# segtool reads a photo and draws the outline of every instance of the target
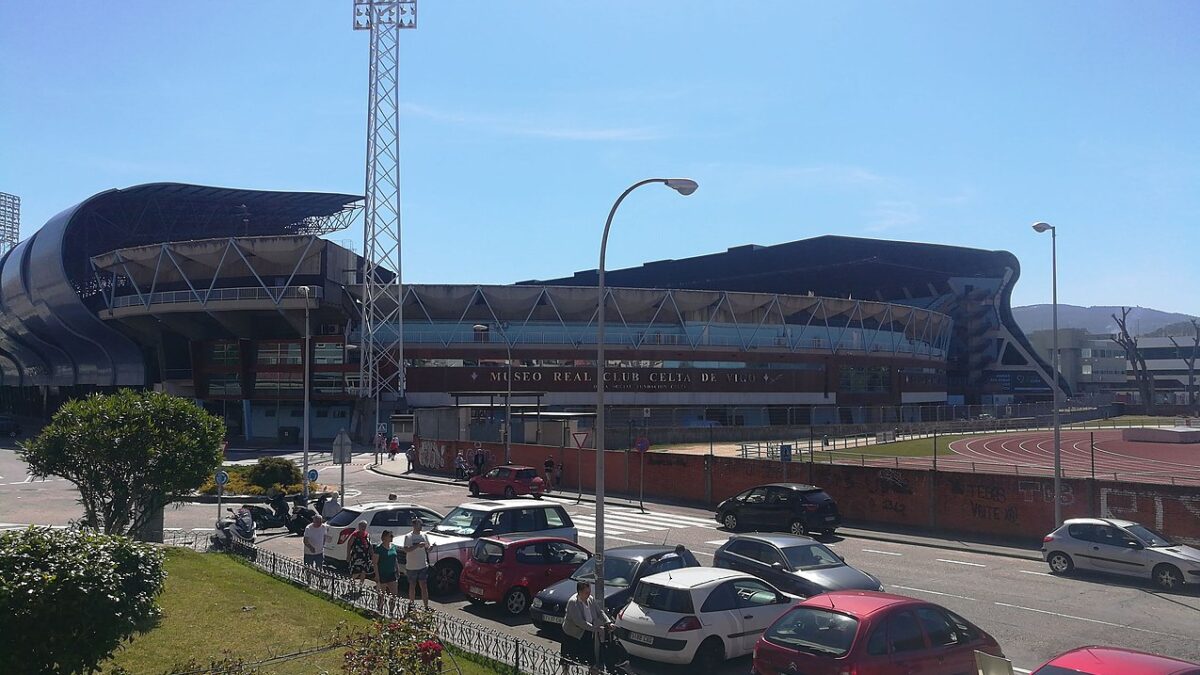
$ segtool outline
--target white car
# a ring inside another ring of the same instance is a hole
[[[372,543],[378,543],[384,530],[390,530],[397,540],[411,530],[411,520],[414,515],[420,517],[426,529],[442,520],[443,515],[427,507],[409,503],[389,502],[368,503],[345,507],[327,522],[328,529],[324,545],[324,555],[327,562],[336,568],[343,568],[347,563],[347,540],[357,527],[357,522],[365,520],[368,524],[368,534]]]
[[[727,569],[696,567],[655,574],[640,580],[631,599],[615,620],[618,638],[629,654],[655,661],[678,664],[694,664],[703,673],[713,672],[722,661],[751,653],[758,638],[775,620],[789,609],[800,598],[779,591],[769,584],[751,575]]]
[[[1052,572],[1065,575],[1075,569],[1092,570],[1149,579],[1165,590],[1178,590],[1186,584],[1200,584],[1200,549],[1177,543],[1151,529],[1132,521],[1107,518],[1078,518],[1066,520],[1061,527],[1044,537],[1041,551]]]

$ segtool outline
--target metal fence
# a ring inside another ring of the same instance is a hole
[[[575,662],[565,662],[557,651],[438,610],[433,610],[436,633],[442,641],[465,652],[481,656],[508,667],[515,673],[534,675],[587,675],[589,667]],[[327,569],[317,570],[289,557],[235,540],[230,552],[242,558],[261,571],[384,618],[400,618],[410,609],[407,600],[378,592],[368,585]],[[163,542],[205,552],[209,547],[209,533],[169,532]]]

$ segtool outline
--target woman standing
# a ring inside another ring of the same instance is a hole
[[[358,589],[360,593],[366,578],[375,576],[371,543],[367,531],[367,523],[364,519],[357,522],[357,528],[347,541],[347,557],[351,578],[359,581]]]
[[[393,544],[393,533],[389,530],[384,530],[381,535],[381,543],[377,546],[373,547],[372,558],[376,572],[375,579],[379,589],[377,604],[377,611],[382,612],[385,593],[394,597],[397,593],[398,565],[398,547]]]

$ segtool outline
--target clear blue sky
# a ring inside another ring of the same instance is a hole
[[[560,0],[421,0],[419,29],[405,32],[401,63],[405,278],[413,282],[502,282],[558,276],[595,267],[599,234],[610,203],[628,183],[650,175],[684,175],[701,182],[697,194],[684,199],[665,189],[646,189],[625,203],[610,241],[610,267],[712,252],[747,243],[773,244],[829,233],[1012,250],[1023,263],[1014,304],[1049,302],[1049,240],[1028,227],[1040,219],[1060,226],[1060,300],[1076,304],[1134,304],[1200,315],[1200,47],[1198,2],[809,3],[792,0],[742,2],[690,0],[571,2]],[[362,192],[368,35],[351,30],[351,0],[53,2],[6,0],[0,4],[0,190],[22,196],[26,236],[56,212],[100,190],[156,180],[254,188]],[[331,238],[362,240],[358,228]]]

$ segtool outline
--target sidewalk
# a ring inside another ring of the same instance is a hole
[[[1039,548],[1031,544],[996,540],[939,537],[931,533],[917,530],[900,531],[879,529],[872,526],[853,527],[844,525],[838,529],[839,534],[862,539],[946,550],[999,556],[1041,562],[1042,558]],[[388,460],[385,454],[381,464],[368,466],[368,470],[388,477],[446,485],[466,487],[466,481],[456,480],[449,477],[422,472],[419,468],[409,473],[407,460],[401,452],[394,460]],[[637,501],[606,495],[605,503],[615,506],[637,505]],[[574,499],[579,493],[573,489],[562,492],[554,492],[547,496],[560,499]],[[595,494],[584,492],[581,497],[582,501],[596,503]],[[665,504],[661,502],[648,501],[651,506]],[[693,505],[677,504],[689,508],[697,508]]]

